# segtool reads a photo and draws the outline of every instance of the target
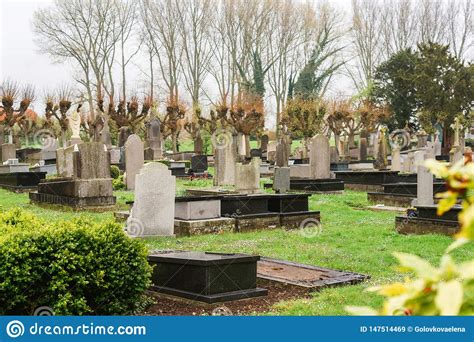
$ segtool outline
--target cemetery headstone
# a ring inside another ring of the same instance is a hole
[[[401,171],[400,151],[400,147],[398,146],[394,146],[392,147],[392,151],[391,158],[392,156],[391,163],[391,170],[394,171]]]
[[[276,146],[276,160],[275,165],[279,167],[286,167],[288,166],[289,154],[289,150],[286,139],[284,138],[280,138]]]
[[[193,155],[191,159],[191,168],[193,172],[198,173],[203,173],[208,170],[208,162],[207,155]]]
[[[202,138],[201,135],[202,134],[198,134],[194,140],[194,153],[198,154],[202,154],[203,152],[203,147],[204,143]]]
[[[278,193],[282,194],[288,192],[290,189],[290,167],[275,167],[274,169],[273,186],[273,190]]]
[[[119,129],[118,146],[119,148],[124,147],[126,142],[128,138],[132,133],[131,129],[128,127],[124,126]]]
[[[144,164],[144,145],[139,136],[135,134],[131,134],[128,138],[125,144],[125,162],[126,182],[126,186],[128,190],[135,190],[135,178]]]
[[[423,130],[421,130],[417,135],[417,146],[418,148],[422,148],[426,147],[426,146],[428,139],[428,134]]]
[[[262,158],[262,150],[260,149],[251,149],[250,152],[250,157],[253,158],[255,157]]]
[[[112,142],[111,138],[110,129],[107,118],[104,118],[104,122],[103,127],[100,133],[100,140],[107,148],[109,151],[112,147]]]
[[[254,193],[259,191],[260,187],[260,158],[254,157],[249,164],[236,163],[235,174],[235,187],[236,191],[246,193]]]
[[[326,136],[322,134],[318,134],[313,138],[311,142],[310,153],[311,178],[316,179],[326,179],[330,178],[330,149],[329,140]]]
[[[365,136],[361,136],[359,144],[359,160],[367,160],[368,151],[367,150],[367,139]]]
[[[388,164],[387,159],[387,147],[386,134],[386,130],[387,129],[383,128],[380,131],[378,144],[377,157],[375,163],[374,162],[374,167],[379,170],[386,169]]]
[[[415,151],[415,159],[418,163],[417,168],[417,197],[414,201],[414,205],[422,206],[433,205],[433,176],[427,167],[424,166],[425,159],[429,159],[428,154],[423,151]]]
[[[271,162],[275,161],[276,157],[276,150],[277,142],[273,141],[272,141],[267,144],[267,159],[270,163]]]
[[[226,143],[215,148],[214,155],[215,167],[214,184],[215,186],[230,185],[234,185],[235,181],[235,164],[237,160],[235,145],[236,141],[235,137],[230,141],[226,142]]]
[[[162,158],[161,132],[161,123],[158,118],[154,118],[146,124],[147,134],[147,147],[145,150],[145,160],[157,160]]]
[[[0,147],[0,160],[2,163],[8,160],[9,159],[15,159],[16,157],[16,148],[15,144],[1,144]]]
[[[127,222],[127,233],[133,237],[148,236],[172,236],[174,232],[175,201],[176,183],[176,179],[164,164],[158,162],[156,163],[149,163],[144,166],[136,176],[135,191],[135,199],[130,216]]]
[[[268,147],[269,139],[268,134],[267,136],[266,134],[262,136],[260,140],[260,148],[262,152],[266,152]]]

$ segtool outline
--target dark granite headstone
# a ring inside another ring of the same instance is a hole
[[[207,155],[193,155],[191,159],[191,170],[196,173],[202,173],[208,170],[208,164]]]
[[[262,150],[260,149],[251,149],[250,153],[250,157],[252,158],[256,157],[261,158],[262,156]]]

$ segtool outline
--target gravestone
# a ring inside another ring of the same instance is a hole
[[[359,160],[367,160],[367,154],[368,156],[367,149],[367,139],[365,136],[360,138],[359,147]]]
[[[214,184],[215,186],[230,185],[234,185],[235,181],[235,174],[236,170],[235,164],[237,159],[236,144],[236,136],[233,136],[232,140],[220,145],[215,149],[214,153],[215,167]]]
[[[391,170],[394,171],[401,171],[400,151],[400,147],[399,146],[395,146],[392,148],[392,152],[391,157],[392,155],[391,164]]]
[[[433,176],[427,167],[424,166],[425,160],[429,159],[429,154],[424,151],[415,151],[415,160],[418,164],[417,165],[417,198],[413,201],[413,205],[421,206],[434,204],[433,199]]]
[[[249,193],[254,193],[259,191],[260,187],[260,158],[254,157],[249,164],[236,163],[235,172],[235,187],[236,191],[240,192]]]
[[[428,134],[423,130],[421,130],[417,135],[417,146],[418,148],[422,148],[426,147],[426,145],[428,141]]]
[[[175,201],[176,185],[176,179],[164,164],[158,162],[156,163],[149,163],[144,166],[136,176],[135,191],[135,199],[127,224],[127,233],[133,237],[158,236],[172,236],[174,232]]]
[[[311,141],[310,153],[311,177],[313,179],[326,179],[330,178],[330,149],[329,140],[326,136],[322,134],[317,134]]]
[[[124,126],[119,129],[118,146],[119,148],[124,147],[126,142],[128,138],[132,133],[131,129],[128,127]]]
[[[276,149],[277,143],[278,142],[272,141],[267,144],[267,161],[271,162],[276,160]]]
[[[4,144],[5,142],[5,133],[4,129],[5,129],[4,125],[1,125],[0,123],[0,145]]]
[[[276,146],[276,160],[275,165],[279,167],[286,167],[288,166],[289,154],[289,147],[285,138],[280,138]]]
[[[68,205],[76,208],[87,207],[99,207],[115,205],[115,198],[113,192],[112,180],[110,176],[110,166],[109,155],[105,145],[99,142],[88,142],[74,145],[57,151],[58,158],[58,162],[57,166],[60,177],[44,180],[38,183],[38,193],[30,193],[30,198],[33,202],[37,202]]]
[[[435,156],[439,156],[442,155],[442,144],[439,138],[439,133],[437,130],[435,133],[434,143],[435,149]]]
[[[387,159],[387,151],[386,130],[385,128],[382,128],[379,133],[377,156],[374,166],[377,169],[381,170],[386,169],[388,164]]]
[[[161,123],[158,118],[154,118],[146,124],[147,136],[147,147],[145,150],[145,160],[157,160],[162,158],[161,132]]]
[[[272,187],[275,192],[283,194],[284,193],[288,192],[290,189],[290,167],[275,167],[274,170],[273,183],[273,187]]]
[[[126,188],[129,190],[135,190],[135,177],[143,166],[144,164],[144,145],[139,136],[135,134],[131,134],[128,138],[125,144],[125,161],[126,183]]]
[[[335,163],[334,164],[339,162],[339,156],[337,148],[335,146],[331,146],[330,149],[330,160],[331,164]]]
[[[15,144],[1,144],[0,149],[0,160],[2,163],[8,160],[9,159],[15,159],[16,157],[16,148]]]
[[[203,173],[208,170],[208,162],[207,155],[195,155],[191,157],[191,170],[196,173]]]
[[[100,133],[100,140],[107,148],[109,151],[112,147],[112,142],[111,138],[110,129],[108,121],[108,118],[104,118],[104,122],[103,127]]]
[[[260,149],[251,149],[250,152],[250,157],[253,158],[255,157],[262,158],[262,150]]]
[[[267,136],[266,134],[262,136],[260,140],[260,148],[262,152],[266,152],[268,147],[269,139],[268,134]]]

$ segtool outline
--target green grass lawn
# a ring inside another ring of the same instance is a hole
[[[157,238],[144,240],[150,249],[186,249],[212,251],[249,253],[326,267],[356,272],[370,275],[372,279],[359,285],[330,288],[314,294],[312,298],[280,303],[273,308],[271,314],[290,315],[345,315],[344,305],[360,305],[379,306],[382,299],[373,293],[363,292],[367,287],[403,279],[404,275],[397,273],[395,260],[391,254],[396,251],[416,254],[437,265],[441,255],[452,240],[448,237],[435,235],[413,236],[401,236],[394,231],[394,213],[363,210],[368,205],[366,193],[347,191],[342,195],[312,195],[310,202],[310,210],[320,210],[323,225],[321,233],[313,237],[305,237],[299,230],[287,231],[280,229],[248,233],[231,233],[183,238]],[[16,194],[0,189],[0,212],[16,207],[21,207],[40,216],[53,220],[68,219],[75,215],[85,215],[101,221],[113,218],[112,212],[100,213],[78,213],[51,208],[45,209],[29,204],[27,194]],[[474,249],[471,243],[455,251],[453,255],[457,261],[474,259]],[[212,181],[208,180],[190,181],[178,180],[178,190],[182,192],[184,188],[209,186]],[[126,200],[133,199],[133,194],[121,191],[116,193],[119,205],[123,207]]]

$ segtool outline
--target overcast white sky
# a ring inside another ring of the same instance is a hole
[[[73,71],[71,67],[67,63],[57,64],[53,64],[48,56],[40,53],[40,48],[35,44],[31,21],[35,10],[39,7],[51,5],[55,0],[0,0],[0,80],[11,79],[17,81],[22,84],[31,84],[36,88],[37,100],[33,107],[42,106],[42,99],[44,90],[54,89],[63,84],[69,84],[73,83],[72,75]],[[332,3],[336,4],[347,11],[350,7],[351,0],[331,0]],[[34,108],[37,112],[42,113],[42,108]],[[137,84],[142,80],[136,79]],[[338,81],[338,88],[342,86]]]

